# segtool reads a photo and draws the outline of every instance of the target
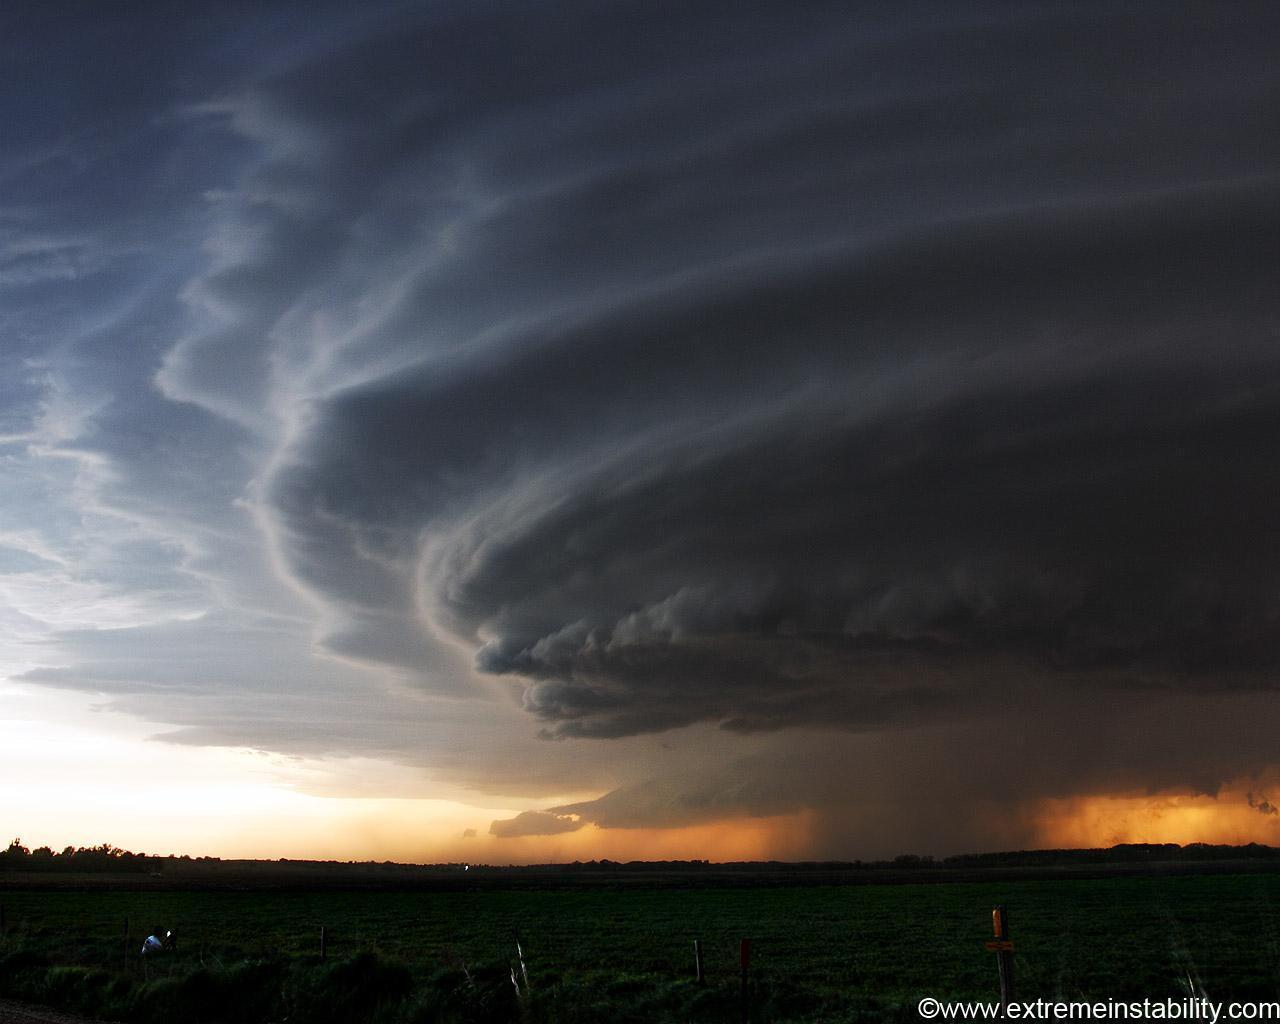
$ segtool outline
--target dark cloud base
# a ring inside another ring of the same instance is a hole
[[[420,583],[434,618],[465,641],[488,636],[476,659],[481,670],[525,677],[524,705],[561,735],[619,735],[713,719],[743,730],[834,720],[856,726],[911,721],[981,697],[962,681],[989,658],[1012,657],[1024,674],[1087,670],[1194,687],[1269,686],[1277,663],[1276,518],[1280,480],[1271,452],[1280,438],[1280,381],[1268,316],[1278,193],[1270,183],[1192,193],[1100,212],[959,227],[906,249],[681,309],[631,310],[618,323],[590,324],[449,379],[436,374],[346,396],[334,404],[307,460],[279,480],[281,508],[318,502],[357,533],[437,530],[451,538],[426,557]],[[489,525],[491,510],[515,494],[528,501],[520,516]],[[549,483],[568,464],[572,478],[553,492]]]

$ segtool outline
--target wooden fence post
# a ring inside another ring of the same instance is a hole
[[[996,952],[999,981],[1001,1008],[1002,1017],[1006,1012],[1008,1005],[1014,998],[1014,976],[1013,945],[1010,935],[1009,914],[1006,906],[1000,904],[992,911],[993,928],[995,941],[986,944]]]
[[[741,1024],[748,1024],[749,1018],[749,992],[748,985],[751,948],[751,939],[743,938],[740,945],[740,967],[741,971],[740,986]]]
[[[704,984],[704,970],[701,943],[699,939],[694,939],[695,975],[696,983],[700,985]]]
[[[327,950],[327,941],[326,928],[323,924],[320,926],[319,945],[320,958],[322,962],[326,960]]]
[[[128,970],[130,959],[129,953],[130,951],[130,934],[129,919],[126,915],[124,919],[124,940],[123,944],[124,960],[125,969]]]

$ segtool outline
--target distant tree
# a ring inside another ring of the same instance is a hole
[[[7,849],[0,853],[0,863],[6,869],[10,870],[15,869],[29,857],[30,853],[29,849],[22,844],[21,838],[17,837],[12,840]]]

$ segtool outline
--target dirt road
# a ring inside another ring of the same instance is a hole
[[[0,999],[0,1024],[106,1024],[104,1023],[39,1007]]]

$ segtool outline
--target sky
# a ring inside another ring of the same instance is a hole
[[[599,858],[842,859],[1139,841],[1280,842],[1280,289],[1279,8],[1272,4],[943,2],[738,4],[673,2],[52,3],[2,9],[0,17],[0,826],[30,845],[112,844],[150,852],[512,863]]]

